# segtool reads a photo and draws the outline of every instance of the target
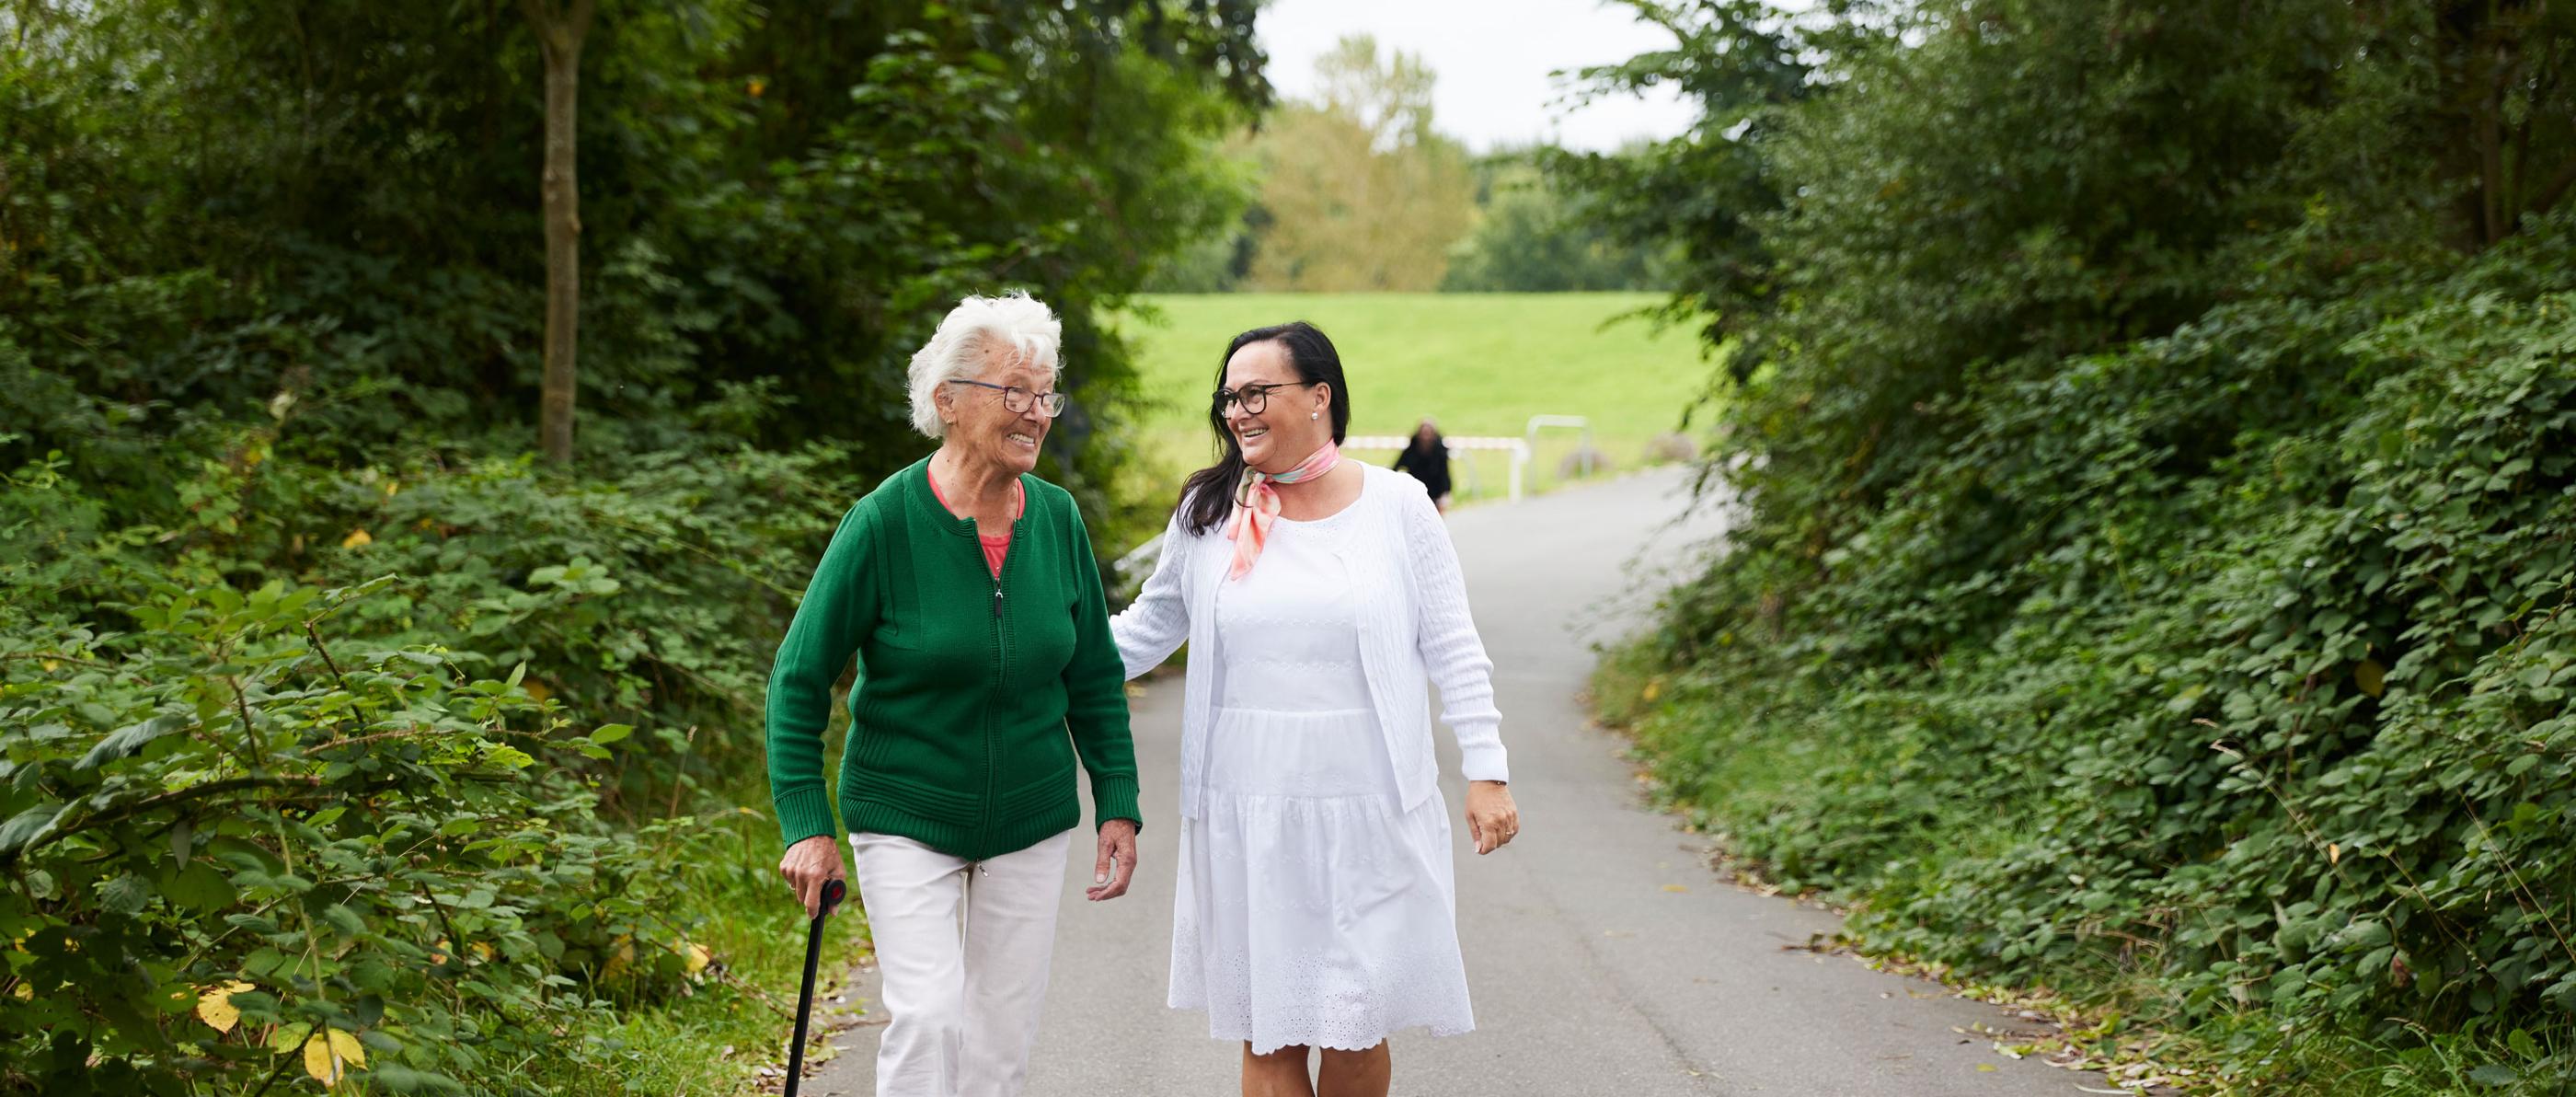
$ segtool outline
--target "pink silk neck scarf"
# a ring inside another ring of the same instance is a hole
[[[1234,543],[1229,578],[1239,580],[1249,572],[1261,553],[1280,510],[1280,500],[1272,483],[1295,483],[1319,477],[1333,468],[1341,461],[1337,444],[1329,442],[1289,471],[1272,476],[1247,467],[1241,477],[1235,494],[1236,508],[1228,524],[1227,535]]]

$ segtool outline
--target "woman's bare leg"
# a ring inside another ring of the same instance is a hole
[[[1255,1055],[1247,1041],[1244,1046],[1242,1069],[1242,1097],[1314,1097],[1315,1092],[1308,1074],[1308,1048],[1303,1045],[1287,1045],[1267,1055]]]
[[[1319,1097],[1387,1097],[1391,1082],[1391,1056],[1388,1044],[1382,1041],[1368,1050],[1353,1052],[1324,1048],[1316,1091]]]

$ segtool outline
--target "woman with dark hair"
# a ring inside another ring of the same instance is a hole
[[[1456,931],[1450,822],[1438,782],[1426,693],[1436,683],[1469,780],[1465,818],[1479,855],[1510,842],[1518,830],[1487,657],[1469,614],[1462,576],[1444,525],[1420,483],[1402,474],[1338,456],[1351,408],[1340,360],[1324,333],[1303,322],[1245,331],[1230,343],[1208,414],[1225,456],[1188,480],[1152,577],[1111,628],[1131,679],[1189,643],[1181,758],[1181,830],[1169,1004],[1208,1011],[1212,1037],[1243,1042],[1242,1091],[1248,1095],[1386,1095],[1391,1079],[1387,1035],[1417,1025],[1446,1036],[1474,1026]],[[1309,1080],[1309,1048],[1322,1048],[1320,1075]]]
[[[1407,446],[1399,454],[1392,466],[1396,471],[1408,473],[1423,483],[1426,492],[1440,512],[1445,514],[1451,492],[1451,482],[1448,449],[1432,418],[1424,417]]]

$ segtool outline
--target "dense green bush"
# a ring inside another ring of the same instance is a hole
[[[1148,5],[1137,0],[807,5],[708,0],[601,12],[583,51],[580,144],[583,281],[578,432],[585,461],[684,448],[706,431],[784,450],[820,441],[850,451],[858,469],[882,474],[920,453],[904,398],[904,363],[960,295],[1029,289],[1064,319],[1066,387],[1078,399],[1048,441],[1046,472],[1078,494],[1096,531],[1130,544],[1161,518],[1106,491],[1128,451],[1116,430],[1137,393],[1123,343],[1097,322],[1177,250],[1229,217],[1237,185],[1210,153],[1266,94],[1245,5]],[[329,465],[378,462],[386,439],[427,437],[501,454],[531,447],[545,306],[539,227],[542,63],[521,7],[115,0],[0,9],[0,427],[0,468],[63,450],[113,506],[149,508],[154,485],[187,473],[238,424],[279,418],[278,454]]]
[[[869,483],[927,450],[905,413],[904,362],[959,295],[1028,288],[1064,318],[1066,386],[1078,399],[1042,459],[1112,544],[1160,518],[1109,491],[1130,451],[1115,429],[1138,394],[1122,345],[1094,320],[1231,209],[1236,184],[1202,154],[1266,98],[1247,5],[1117,1],[763,5],[730,0],[602,8],[582,50],[579,143],[582,275],[577,462],[553,469],[530,462],[543,316],[537,43],[519,6],[116,1],[0,6],[0,755],[0,1092],[310,1092],[300,1048],[363,1051],[354,1089],[583,1094],[741,1089],[771,1057],[770,986],[795,978],[770,829],[737,806],[762,803],[758,707],[769,655],[834,521]]]
[[[1611,717],[1633,722],[1670,796],[1776,879],[1849,897],[1868,941],[1986,975],[2060,983],[2173,1026],[2205,1026],[2232,1068],[2333,1093],[2362,1084],[2562,1086],[2576,1011],[2576,820],[2565,711],[2576,647],[2564,616],[2576,587],[2576,221],[2546,180],[2576,158],[2566,67],[2576,26],[2554,8],[2287,3],[2248,23],[2190,1],[2111,6],[2020,0],[1897,14],[1865,3],[1769,21],[1730,1],[1683,51],[1631,70],[1683,75],[1726,102],[1734,119],[1621,168],[1726,213],[1738,235],[1690,237],[1691,303],[1726,306],[1735,380],[1714,452],[1742,510],[1729,552],[1667,602],[1666,628],[1615,660],[1602,681]],[[2464,120],[2456,105],[2497,74],[2518,73],[2502,115]],[[2491,171],[2461,171],[2451,142],[2485,143]]]
[[[249,1092],[278,1075],[311,1069],[331,1078],[333,1049],[388,1091],[456,1092],[526,1056],[586,1054],[556,1038],[571,1018],[603,1008],[591,984],[605,978],[670,980],[704,964],[676,927],[654,916],[663,897],[635,836],[604,827],[574,759],[603,756],[630,728],[568,729],[559,709],[530,699],[516,680],[463,675],[445,650],[339,643],[334,619],[371,591],[268,585],[254,592],[155,584],[126,607],[138,630],[101,634],[62,620],[15,621],[0,639],[1,858],[11,886],[0,894],[0,934],[9,941],[0,1005],[0,1086],[49,1094]]]
[[[2427,294],[2428,304],[2356,331],[2335,348],[2359,398],[2340,421],[2243,445],[2241,454],[2157,492],[2158,436],[2190,413],[2194,375],[2219,393],[2260,372],[2249,350],[2316,330],[2306,308],[2247,306],[2040,384],[1987,393],[1980,436],[1826,558],[1831,584],[1766,622],[1759,568],[1722,569],[1692,593],[1700,623],[1629,666],[1685,665],[1632,718],[1674,795],[1789,884],[1868,897],[1856,925],[1880,945],[1970,967],[2117,982],[2145,972],[2168,1019],[2199,1020],[2247,1006],[2322,1025],[2341,1018],[2385,1027],[2561,1030],[2576,1007],[2576,953],[2568,948],[2576,853],[2567,842],[2576,784],[2568,694],[2576,668],[2576,284],[2519,299],[2483,289],[2498,269],[2564,279],[2575,234],[2563,223]],[[2043,519],[1978,530],[1977,537],[2038,546],[1924,596],[1903,593],[1936,573],[1963,494],[2001,493]],[[2003,601],[1989,641],[1920,658],[1927,637],[1960,630],[1959,609]]]
[[[23,468],[0,485],[0,607],[0,927],[8,963],[0,995],[0,1087],[49,1093],[249,1092],[272,1074],[300,1075],[338,1039],[367,1058],[363,1078],[388,1091],[519,1092],[533,1063],[616,1075],[613,1005],[662,995],[704,969],[712,954],[689,937],[708,875],[690,816],[657,822],[705,781],[730,794],[757,748],[732,731],[757,724],[738,715],[792,595],[749,596],[746,570],[793,575],[787,557],[812,554],[851,487],[812,475],[831,455],[744,452],[727,459],[644,465],[616,483],[545,482],[519,462],[342,474],[265,459],[215,461],[176,494],[199,502],[184,525],[101,529],[98,506],[56,461]],[[280,543],[270,573],[251,573],[245,542]],[[645,734],[624,723],[574,725],[574,714],[634,713]],[[421,575],[322,585],[390,564]],[[298,552],[301,528],[352,532]],[[687,734],[693,712],[723,734]]]
[[[756,725],[765,666],[807,571],[840,513],[863,489],[846,450],[819,446],[781,453],[718,441],[614,461],[584,480],[545,476],[528,457],[486,458],[458,448],[388,445],[383,464],[315,466],[276,453],[275,427],[228,432],[224,448],[156,495],[146,523],[103,529],[115,511],[66,479],[61,498],[26,501],[21,531],[0,530],[0,543],[20,549],[18,571],[0,566],[12,594],[85,610],[82,618],[120,620],[99,576],[118,564],[156,568],[190,584],[346,586],[389,573],[401,581],[345,612],[344,625],[377,642],[451,645],[470,672],[494,677],[527,662],[537,689],[600,721],[624,721],[656,729],[657,750],[622,767],[631,782],[676,780],[682,750],[713,769],[737,773],[760,746],[733,729]],[[57,479],[81,473],[59,460],[32,468]],[[708,729],[693,747],[684,741],[692,723]]]
[[[610,798],[758,772],[762,750],[757,734],[767,663],[829,529],[865,485],[847,473],[848,452],[824,446],[789,452],[729,447],[648,455],[593,480],[550,484],[525,457],[465,459],[449,471],[416,461],[409,469],[363,467],[307,481],[311,498],[288,509],[319,557],[296,578],[340,584],[380,570],[407,577],[400,587],[353,610],[352,623],[387,637],[448,644],[470,651],[474,672],[493,676],[527,662],[542,691],[594,719],[628,721],[649,729],[654,748],[625,758],[607,790]]]

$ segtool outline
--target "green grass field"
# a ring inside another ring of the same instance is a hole
[[[1647,318],[1617,318],[1663,301],[1654,293],[1560,294],[1248,294],[1158,295],[1145,298],[1146,310],[1117,319],[1116,326],[1135,345],[1150,404],[1145,447],[1164,475],[1175,477],[1208,464],[1214,440],[1205,422],[1206,394],[1213,390],[1226,343],[1242,330],[1301,318],[1330,335],[1342,357],[1352,391],[1352,435],[1405,435],[1427,414],[1450,436],[1520,437],[1533,414],[1587,416],[1596,446],[1621,470],[1643,464],[1650,439],[1677,428],[1683,409],[1703,391],[1712,373],[1694,331],[1674,327],[1658,332]],[[1557,482],[1557,463],[1577,445],[1573,431],[1543,431],[1528,470],[1528,490],[1544,490]],[[1508,464],[1500,452],[1480,455],[1472,472],[1478,498],[1501,498]],[[1463,462],[1452,470],[1461,502],[1468,499],[1470,469]],[[1353,454],[1380,465],[1393,460],[1389,450]]]

